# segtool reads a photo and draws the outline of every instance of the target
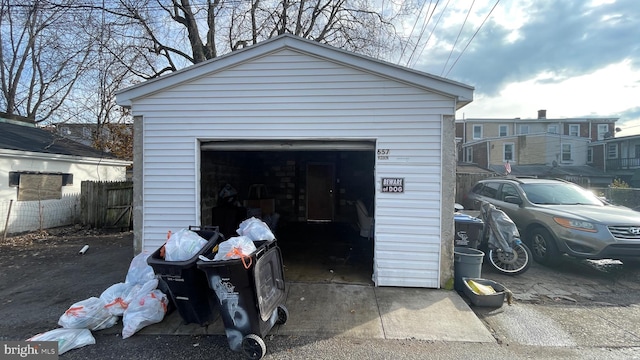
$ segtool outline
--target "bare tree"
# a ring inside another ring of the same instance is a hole
[[[77,26],[82,26],[86,14],[73,13],[69,9],[53,6],[49,2],[42,0],[23,1],[19,4],[10,0],[0,0],[0,59],[2,63],[0,70],[0,83],[1,93],[0,104],[8,115],[18,115],[33,119],[37,122],[45,121],[61,107],[77,80],[86,70],[90,55],[87,39],[80,37],[75,30]]]
[[[0,76],[3,106],[9,114],[17,114],[55,123],[70,122],[97,123],[99,132],[106,124],[121,123],[127,118],[115,104],[115,91],[142,79],[149,79],[259,42],[280,34],[287,33],[383,59],[401,40],[393,25],[398,18],[411,13],[420,2],[405,0],[397,4],[390,0],[392,11],[376,8],[377,3],[365,0],[53,0],[32,0],[20,5],[12,4],[12,0],[0,0],[0,18],[2,47],[0,54],[3,64]]]
[[[243,0],[117,0],[117,4],[111,1],[103,10],[117,18],[120,35],[137,45],[130,49],[140,56],[139,61],[145,58],[146,67],[130,67],[133,72],[144,78],[152,78],[245,47],[284,33],[288,33],[355,52],[378,57],[390,48],[399,37],[393,25],[397,17],[410,13],[415,6],[414,1],[406,1],[395,5],[395,10],[388,15],[375,7],[376,2],[364,0]]]

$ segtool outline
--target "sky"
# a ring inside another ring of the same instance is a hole
[[[451,0],[425,1],[420,21],[409,21],[403,25],[404,32],[416,40],[417,46],[411,52],[405,51],[396,63],[476,87],[473,102],[458,111],[456,118],[536,118],[539,110],[546,110],[547,118],[615,117],[620,119],[615,123],[621,130],[616,137],[640,134],[640,0]],[[429,19],[425,27],[423,19]]]

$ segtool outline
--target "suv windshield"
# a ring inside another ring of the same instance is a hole
[[[587,190],[568,184],[521,184],[521,188],[525,193],[530,202],[542,205],[596,205],[603,206],[604,204],[592,193]]]

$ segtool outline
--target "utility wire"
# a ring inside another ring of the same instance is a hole
[[[437,0],[431,12],[426,20],[423,24],[420,34],[417,41],[416,40],[416,45],[413,49],[412,53],[407,61],[406,66],[409,67],[414,55],[415,55],[418,46],[431,19],[439,3],[439,0]],[[429,7],[430,9],[431,7],[431,3]]]
[[[424,45],[420,51],[418,58],[420,58],[421,57],[424,50],[428,44],[436,29],[448,6],[450,1],[451,0],[447,0],[447,3],[446,3],[444,8],[440,14],[436,23],[431,31],[431,32]]]
[[[443,67],[443,69],[441,73],[441,77],[444,73],[444,71],[449,61],[457,43],[466,23],[475,2],[475,0],[473,0],[473,1],[468,11],[464,21],[457,36],[455,41],[451,49],[451,51]]]
[[[410,41],[413,35],[413,33],[415,29],[423,11],[426,3],[426,1],[422,3],[422,6],[419,12],[416,17],[415,21],[413,25],[407,41],[404,45],[401,52],[398,62],[399,63],[401,62],[407,48],[408,44]],[[429,6],[430,8],[431,4],[431,2]]]
[[[497,0],[495,4],[494,5],[481,24],[473,35],[469,40],[466,45],[460,53],[445,75],[446,78],[450,72],[456,64],[475,37],[492,13],[497,6],[500,0]]]

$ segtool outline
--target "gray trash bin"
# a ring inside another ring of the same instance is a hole
[[[481,278],[481,272],[484,252],[476,249],[464,247],[454,247],[454,288],[458,291],[464,291],[463,277],[470,278]]]

